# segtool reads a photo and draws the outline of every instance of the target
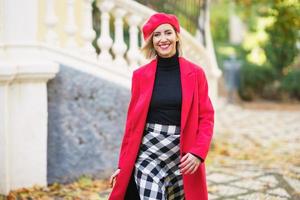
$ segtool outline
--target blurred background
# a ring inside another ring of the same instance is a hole
[[[210,16],[210,22],[209,22],[215,50],[217,57],[218,65],[223,72],[232,73],[226,71],[225,63],[233,57],[240,62],[240,68],[238,80],[238,96],[244,101],[249,101],[261,99],[276,101],[299,101],[299,79],[300,81],[299,72],[299,51],[300,45],[299,41],[300,33],[299,2],[291,0],[282,0],[278,1],[270,0],[236,0],[232,1],[218,0],[205,1],[201,0],[173,1],[149,1],[137,0],[141,3],[158,11],[174,13],[179,17],[181,25],[191,33],[197,37],[201,31],[205,31],[202,26],[203,17],[202,16],[206,9]]]
[[[109,194],[108,179],[110,175],[116,168],[120,144],[124,132],[127,108],[129,102],[132,71],[148,61],[140,54],[140,48],[143,43],[140,29],[147,18],[155,12],[165,12],[175,14],[179,19],[182,28],[183,49],[185,57],[203,67],[208,79],[210,96],[216,109],[214,135],[209,155],[206,161],[209,199],[300,199],[300,17],[300,4],[297,0],[120,0],[0,0],[0,195],[0,199],[107,199]]]

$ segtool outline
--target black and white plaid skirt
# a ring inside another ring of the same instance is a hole
[[[141,200],[184,200],[183,183],[182,176],[178,166],[180,163],[180,126],[172,125],[165,125],[154,123],[146,123],[143,139],[135,165],[134,177]]]

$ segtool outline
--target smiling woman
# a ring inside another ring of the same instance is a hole
[[[209,148],[213,132],[214,112],[208,93],[208,87],[206,77],[202,68],[194,64],[182,57],[180,41],[180,27],[176,16],[164,13],[156,13],[150,17],[143,27],[143,34],[145,42],[143,50],[147,58],[153,59],[149,63],[135,70],[132,76],[132,88],[126,123],[125,132],[122,143],[119,159],[118,168],[111,177],[110,181],[113,188],[109,200],[136,200],[140,199],[175,200],[208,200],[208,195],[206,186],[205,167],[204,162]]]
[[[176,52],[176,42],[178,41],[178,37],[172,25],[168,24],[162,24],[156,28],[153,34],[153,38],[152,39],[154,48],[159,56],[165,58],[173,56]]]
[[[180,32],[180,27],[176,27],[176,24],[172,23],[172,25],[168,23],[163,23],[157,27],[154,32],[148,33],[149,32],[147,29],[147,24],[145,25],[144,30],[144,36],[145,42],[141,49],[147,59],[153,59],[157,54],[161,56],[162,57],[170,57],[170,55],[174,55],[177,49],[179,56],[182,56],[181,39],[179,32]],[[171,47],[170,48],[164,49],[162,49],[167,47]],[[165,46],[163,48],[163,45],[167,45]]]

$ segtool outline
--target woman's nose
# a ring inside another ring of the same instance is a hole
[[[167,41],[167,37],[164,35],[161,36],[161,41]]]

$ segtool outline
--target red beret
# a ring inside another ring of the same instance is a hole
[[[169,24],[173,26],[178,33],[180,32],[180,26],[177,18],[175,15],[163,13],[155,13],[157,14],[153,14],[146,22],[143,26],[142,28],[144,40],[147,40],[148,38],[157,27],[162,24]]]

